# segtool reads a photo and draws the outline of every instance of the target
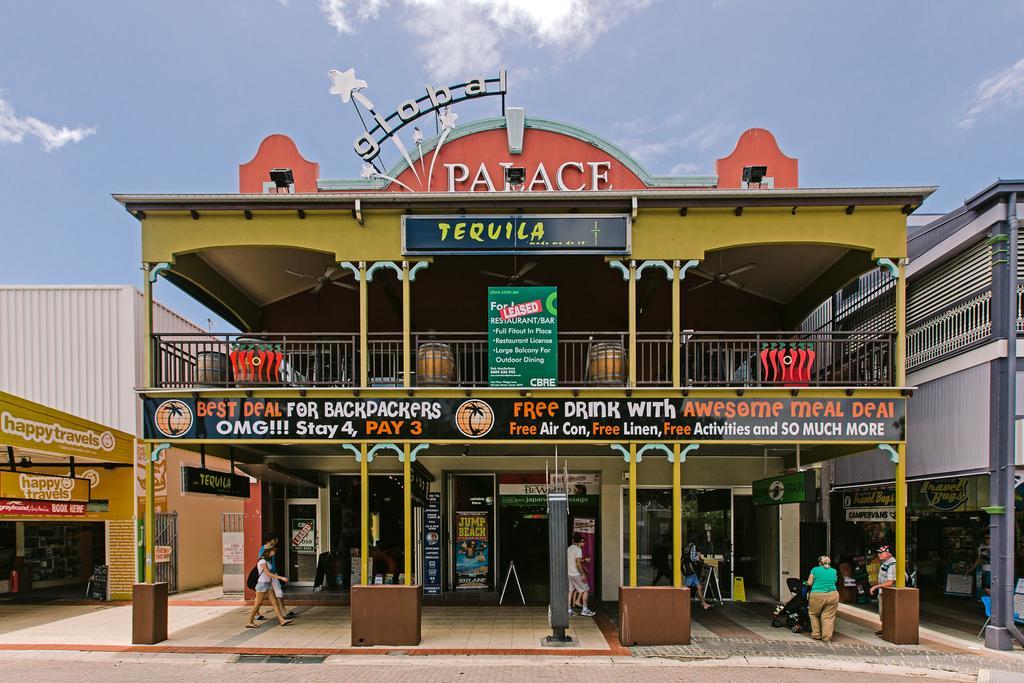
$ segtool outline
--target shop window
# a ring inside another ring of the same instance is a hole
[[[683,548],[693,543],[710,564],[715,564],[719,588],[724,598],[731,595],[732,574],[731,567],[732,544],[731,491],[727,489],[683,489],[682,494],[681,516],[683,527]],[[637,492],[637,586],[672,585],[672,490],[668,488],[640,488]],[[622,524],[622,576],[624,586],[629,584],[629,557],[630,537],[628,488],[623,487]]]
[[[369,553],[371,563],[369,577],[370,583],[397,584],[404,581],[404,548],[403,521],[404,517],[402,475],[374,475],[369,478],[370,483],[369,500]],[[360,581],[360,477],[355,475],[335,475],[330,477],[330,487],[331,582],[335,587],[346,590]]]

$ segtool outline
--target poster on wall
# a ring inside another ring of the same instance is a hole
[[[574,539],[576,534],[581,534],[583,538],[582,557],[587,582],[593,590],[595,580],[594,571],[596,564],[596,518],[574,517],[572,524],[572,535],[569,540]]]
[[[476,589],[488,589],[490,560],[488,512],[456,512],[455,551],[455,586],[457,590]]]
[[[494,387],[553,387],[557,385],[558,364],[557,315],[557,287],[489,287],[488,292],[488,352],[489,386]]]
[[[441,593],[441,579],[442,575],[441,558],[441,494],[437,492],[428,492],[424,513],[423,554],[423,570],[422,593],[428,595],[436,595]]]
[[[291,521],[291,546],[294,551],[301,552],[315,552],[315,534],[313,533],[315,520],[307,518],[293,518]]]

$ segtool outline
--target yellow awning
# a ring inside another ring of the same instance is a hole
[[[135,463],[134,436],[58,410],[0,391],[0,445],[57,455],[86,457],[97,461],[128,464]]]

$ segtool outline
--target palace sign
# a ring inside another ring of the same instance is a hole
[[[145,399],[144,433],[146,439],[167,440],[156,421],[164,402],[179,401],[194,417],[188,428],[170,439],[174,440],[210,439],[228,441],[294,442],[429,441],[588,441],[614,443],[626,441],[745,442],[779,441],[784,442],[892,443],[904,441],[905,399],[832,398],[672,398],[654,399],[422,398],[365,398],[315,399],[222,397],[212,398]]]

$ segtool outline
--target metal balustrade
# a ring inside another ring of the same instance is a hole
[[[841,386],[893,386],[895,332],[703,332],[687,331],[683,338],[683,375],[688,386],[763,387]]]
[[[908,371],[942,358],[989,338],[992,332],[991,300],[992,295],[991,291],[986,291],[962,302],[928,319],[908,330],[907,337],[907,367]],[[1022,332],[1021,309],[1022,288],[1018,287],[1018,307],[1017,330]]]
[[[681,340],[681,375],[683,386],[891,386],[894,377],[892,369],[895,333],[889,332],[685,332]],[[193,334],[153,334],[155,388],[247,387],[357,387],[360,383],[360,351],[358,334]],[[413,332],[412,336],[411,365],[413,387],[488,387],[488,336],[482,332]],[[557,385],[563,387],[626,386],[629,364],[629,335],[621,330],[559,333]],[[672,344],[669,332],[638,332],[635,363],[637,387],[672,386]],[[366,361],[370,387],[403,387],[403,339],[398,333],[370,333]]]

